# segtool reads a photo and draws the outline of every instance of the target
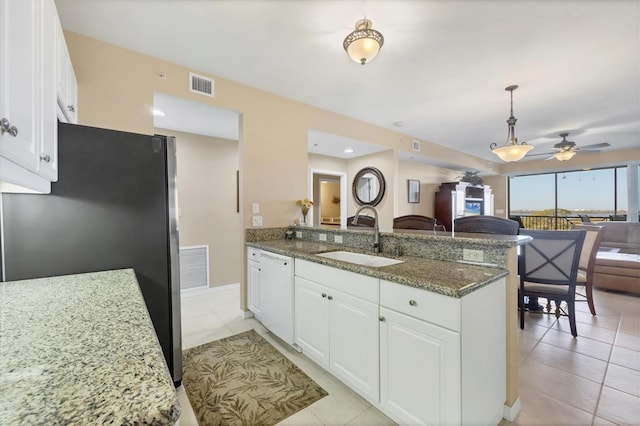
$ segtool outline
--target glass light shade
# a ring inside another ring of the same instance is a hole
[[[522,144],[520,145],[514,144],[508,144],[501,147],[495,148],[491,150],[502,160],[508,162],[513,162],[521,160],[534,146]]]
[[[572,158],[576,153],[575,151],[571,150],[564,150],[566,151],[561,151],[555,154],[554,155],[555,158],[560,161],[566,161]]]
[[[372,60],[378,53],[384,42],[384,38],[381,33],[371,28],[372,24],[370,20],[364,19],[357,22],[354,30],[347,36],[343,42],[343,47],[351,59],[363,65]]]
[[[380,46],[377,40],[372,38],[364,37],[354,41],[348,46],[347,51],[350,58],[356,62],[364,64],[372,60],[378,53],[380,49]]]

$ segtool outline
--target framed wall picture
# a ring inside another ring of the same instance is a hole
[[[409,179],[408,182],[408,202],[411,203],[419,203],[420,201],[420,181],[418,180],[413,180]]]

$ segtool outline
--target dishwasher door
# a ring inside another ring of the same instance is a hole
[[[281,339],[290,344],[294,344],[294,289],[294,271],[293,258],[263,251],[260,256],[260,285],[261,321],[264,326]]]

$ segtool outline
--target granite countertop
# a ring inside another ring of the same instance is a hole
[[[508,274],[507,270],[502,268],[458,262],[450,262],[419,257],[405,256],[396,257],[404,263],[381,267],[369,267],[335,260],[317,256],[319,254],[336,250],[358,252],[362,251],[339,245],[299,240],[273,240],[269,241],[246,242],[247,246],[263,249],[276,253],[310,261],[414,287],[452,297],[460,298]]]
[[[178,420],[180,410],[174,387],[133,270],[119,270],[0,283],[0,425],[41,425],[136,424],[171,425]]]

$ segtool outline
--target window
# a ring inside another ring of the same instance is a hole
[[[572,223],[579,223],[581,220],[579,215],[583,215],[593,222],[608,220],[626,220],[627,208],[627,167],[621,167],[590,170],[571,171],[514,177],[509,179],[509,216],[519,218],[527,229],[568,229]]]

